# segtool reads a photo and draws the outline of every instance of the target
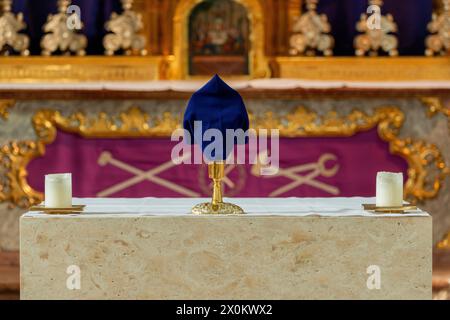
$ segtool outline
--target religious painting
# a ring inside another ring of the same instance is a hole
[[[189,71],[190,75],[210,75],[215,73],[223,75],[249,75],[249,42],[250,26],[247,9],[243,5],[231,0],[205,0],[192,9],[189,19]]]

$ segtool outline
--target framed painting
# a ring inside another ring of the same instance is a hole
[[[250,24],[247,9],[240,3],[230,0],[205,0],[194,7],[189,16],[189,75],[210,75],[216,73],[223,75],[249,75]]]

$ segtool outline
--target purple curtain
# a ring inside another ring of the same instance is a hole
[[[424,40],[427,34],[426,26],[431,18],[432,10],[432,0],[410,0],[406,1],[392,0],[385,0],[382,13],[391,13],[398,25],[399,51],[401,55],[424,55]],[[336,56],[354,55],[353,40],[356,34],[355,26],[361,15],[367,8],[367,0],[319,0],[318,11],[327,15],[333,29],[332,33],[336,40],[335,51]],[[72,3],[81,7],[81,18],[84,24],[84,32],[87,36],[89,41],[87,54],[103,54],[102,39],[105,33],[104,26],[105,21],[110,17],[111,12],[121,12],[120,0],[74,0]],[[35,55],[40,54],[40,47],[39,43],[42,36],[42,28],[48,14],[56,12],[56,0],[14,0],[14,12],[20,11],[24,13],[28,28],[27,32],[31,38],[30,52]]]

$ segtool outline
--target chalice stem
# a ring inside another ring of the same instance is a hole
[[[224,171],[225,163],[222,161],[216,161],[208,164],[208,173],[209,177],[213,182],[213,189],[212,198],[211,202],[203,203],[196,205],[192,210],[192,214],[243,214],[244,212],[240,207],[231,203],[224,203],[222,196],[222,180],[224,177]]]
[[[213,187],[212,204],[215,205],[216,205],[223,202],[222,199],[222,198],[221,179],[213,179]]]
[[[223,202],[222,197],[222,192],[221,181],[224,176],[224,164],[225,163],[216,161],[211,163],[208,166],[208,172],[209,176],[213,181],[213,187],[212,202],[213,208],[217,208],[218,204],[219,204]]]

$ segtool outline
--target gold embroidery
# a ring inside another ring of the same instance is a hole
[[[330,137],[334,136],[349,137],[356,133],[377,127],[379,136],[388,143],[391,153],[403,157],[408,163],[408,177],[405,187],[405,197],[413,202],[420,201],[436,197],[445,178],[450,172],[439,150],[435,145],[419,140],[398,138],[398,134],[404,122],[404,114],[398,107],[377,107],[371,115],[359,110],[354,110],[346,115],[341,115],[334,111],[322,115],[301,106],[287,114],[276,114],[270,111],[259,115],[249,114],[253,128],[280,128],[280,137]],[[27,173],[26,167],[31,160],[45,154],[45,145],[54,141],[58,129],[68,132],[75,133],[87,138],[164,137],[169,136],[181,123],[180,116],[167,112],[158,117],[153,117],[137,107],[132,107],[116,116],[109,116],[105,113],[101,113],[96,116],[88,116],[82,112],[77,112],[66,117],[58,111],[48,109],[38,111],[33,118],[33,123],[38,139],[34,141],[13,142],[0,148],[0,201],[8,201],[16,205],[24,207],[38,203],[43,199],[42,194],[33,190],[26,181]]]

